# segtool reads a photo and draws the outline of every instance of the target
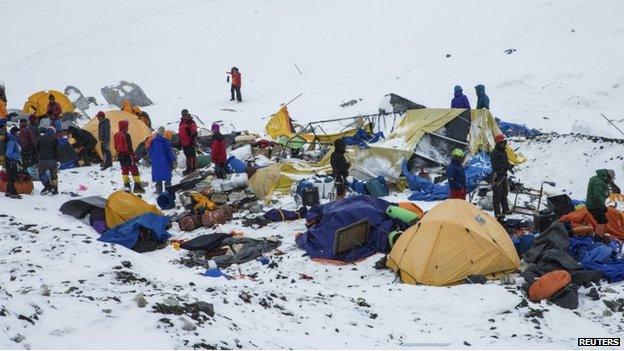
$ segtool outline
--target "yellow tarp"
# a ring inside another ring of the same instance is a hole
[[[467,275],[476,274],[493,276],[517,270],[521,262],[508,234],[496,219],[464,200],[452,199],[440,203],[424,215],[420,222],[403,233],[393,247],[388,258],[387,265],[398,274],[404,283],[433,285],[440,286],[460,283]]]
[[[111,193],[106,202],[105,211],[106,224],[108,228],[114,228],[114,227],[140,215],[150,212],[161,215],[163,213],[154,205],[149,204],[140,198],[130,193],[121,190]]]
[[[290,136],[294,133],[291,122],[290,118],[289,113],[286,106],[284,106],[270,118],[265,127],[266,134],[275,140],[281,136]]]
[[[476,110],[471,110],[471,126],[468,138],[470,152],[473,154],[483,151],[489,152],[494,148],[495,144],[494,140],[495,136],[502,133],[495,119],[489,110],[485,109],[480,109]],[[518,165],[527,161],[526,157],[520,153],[516,153],[508,143],[506,150],[509,162],[514,165]]]
[[[465,110],[459,109],[419,109],[407,111],[405,117],[400,121],[395,130],[388,138],[388,140],[394,139],[403,141],[405,148],[409,148],[413,150],[425,133],[431,133],[443,127],[449,122],[461,114]]]
[[[113,110],[105,112],[105,116],[110,120],[110,150],[114,158],[117,155],[114,147],[114,136],[119,130],[119,121],[126,120],[129,122],[129,132],[131,136],[133,147],[135,150],[140,144],[148,139],[151,135],[151,131],[137,116],[120,110]],[[98,128],[99,122],[96,116],[85,125],[84,129],[90,132],[98,141],[96,148],[96,151],[100,157],[102,157],[98,134]]]
[[[47,113],[47,108],[49,101],[49,95],[51,94],[55,97],[55,101],[60,104],[63,113],[70,112],[74,112],[74,107],[72,103],[66,95],[59,91],[55,90],[43,90],[45,91],[40,91],[33,94],[28,98],[23,107],[23,111],[28,114],[35,113],[38,117],[46,113]]]

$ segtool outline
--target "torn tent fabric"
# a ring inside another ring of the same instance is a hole
[[[624,240],[624,214],[613,207],[607,207],[606,219],[607,218],[606,232],[620,240]],[[595,229],[598,223],[588,211],[585,207],[582,207],[577,210],[561,217],[559,220],[563,222],[570,222],[573,228],[575,227],[591,225]]]
[[[272,209],[264,213],[263,217],[272,222],[278,222],[294,220],[301,219],[305,218],[307,212],[307,208],[304,206],[299,209],[295,211],[284,210],[280,209]]]
[[[337,201],[322,205],[313,206],[306,214],[306,223],[314,223],[307,231],[296,238],[297,245],[306,252],[311,258],[343,261],[350,262],[362,259],[378,252],[388,252],[388,234],[395,224],[394,220],[385,213],[386,209],[392,204],[381,199],[364,195],[356,195]],[[368,242],[364,245],[358,246],[334,257],[334,241],[336,231],[342,228],[355,223],[361,220],[365,220],[369,223]]]
[[[526,125],[507,122],[503,121],[499,118],[495,118],[496,121],[501,131],[508,137],[521,137],[530,138],[542,134],[539,130],[535,129],[528,128]]]
[[[197,237],[187,241],[185,241],[180,244],[180,248],[191,251],[196,251],[200,250],[211,251],[216,249],[222,246],[223,240],[230,235],[223,233],[215,233],[211,234],[201,235]]]
[[[169,219],[165,216],[159,215],[152,213],[143,214],[104,232],[98,240],[104,242],[115,243],[131,249],[137,244],[142,231],[147,230],[153,240],[162,243],[166,242],[171,236],[167,229],[170,223]]]
[[[618,247],[617,243],[612,242],[608,245],[601,242],[596,242],[592,237],[586,236],[582,237],[574,236],[569,239],[569,252],[571,256],[579,262],[583,268],[600,271],[608,281],[613,282],[624,280],[624,260],[616,260],[614,257]]]
[[[348,146],[353,145],[364,148],[368,147],[368,143],[374,143],[380,140],[380,139],[384,139],[384,135],[381,131],[371,135],[362,128],[357,128],[355,135],[343,138],[344,143]]]
[[[407,161],[403,166],[403,173],[406,177],[410,188],[414,193],[409,198],[409,200],[416,201],[435,201],[447,199],[449,195],[449,189],[448,182],[440,184],[435,184],[427,179],[418,176],[410,172],[407,168]],[[487,153],[481,152],[470,159],[465,168],[466,179],[469,192],[473,191],[480,181],[488,179],[492,172],[490,157]]]

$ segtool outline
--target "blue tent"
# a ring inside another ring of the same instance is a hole
[[[347,261],[355,261],[369,256],[378,252],[389,252],[387,235],[395,224],[394,220],[386,215],[385,211],[391,203],[377,198],[365,195],[356,195],[338,201],[312,207],[305,217],[308,223],[317,221],[308,231],[296,238],[296,242],[299,247],[307,252],[310,257],[314,258]],[[353,249],[335,256],[333,250],[336,229],[337,230],[363,219],[369,222],[368,242]]]
[[[423,178],[411,173],[407,167],[407,161],[402,166],[403,173],[406,177],[410,188],[414,193],[408,199],[414,201],[435,201],[447,199],[449,195],[449,190],[448,183],[435,184],[427,179]],[[486,152],[481,152],[471,158],[465,168],[466,178],[469,191],[473,191],[476,187],[479,181],[489,178],[492,172],[490,156]]]
[[[508,137],[513,137],[518,136],[527,138],[536,136],[542,134],[539,130],[535,129],[529,129],[526,125],[507,122],[503,121],[496,117],[496,122],[503,133]]]
[[[149,230],[153,239],[159,242],[164,242],[171,236],[167,229],[170,223],[169,219],[165,216],[158,215],[153,213],[146,213],[108,230],[102,234],[98,240],[100,241],[118,244],[131,249],[136,245],[142,229],[146,229]]]
[[[617,243],[613,242],[609,245],[596,241],[591,237],[586,237],[572,236],[569,241],[569,252],[572,257],[580,263],[583,268],[595,270],[602,272],[604,277],[611,282],[615,282],[624,280],[624,260],[620,260],[616,258],[616,253],[619,248]]]
[[[377,142],[381,139],[385,138],[383,133],[381,131],[371,135],[367,133],[363,128],[357,128],[355,135],[348,137],[343,138],[345,145],[356,145],[362,148],[368,148],[368,144]]]

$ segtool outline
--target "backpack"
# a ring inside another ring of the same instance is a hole
[[[554,270],[543,275],[538,279],[532,283],[529,289],[529,299],[536,302],[544,299],[548,299],[566,287],[571,281],[571,276],[566,270]]]

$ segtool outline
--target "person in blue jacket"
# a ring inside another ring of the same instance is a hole
[[[471,107],[468,99],[466,95],[463,94],[463,90],[461,86],[457,85],[454,88],[454,97],[451,102],[451,108],[466,109],[471,109]]]
[[[475,90],[477,97],[477,104],[476,109],[490,109],[490,100],[488,96],[485,92],[485,86],[482,84],[480,84],[475,86]]]
[[[465,171],[463,166],[464,154],[463,150],[459,149],[454,149],[452,152],[452,156],[450,164],[447,166],[446,173],[448,179],[449,187],[449,198],[456,199],[461,199],[465,200],[468,191],[467,186]]]
[[[163,181],[166,187],[171,186],[172,172],[176,164],[176,158],[171,145],[170,141],[165,138],[165,128],[161,126],[158,128],[157,133],[151,143],[149,151],[149,156],[151,161],[152,173],[152,180],[155,184],[156,192],[158,194],[162,193],[163,189]]]
[[[15,183],[17,180],[18,165],[20,161],[21,149],[18,138],[19,127],[12,127],[8,135],[7,140],[5,158],[5,166],[8,176],[8,182],[5,196],[16,199],[21,199],[22,197],[16,192]]]

